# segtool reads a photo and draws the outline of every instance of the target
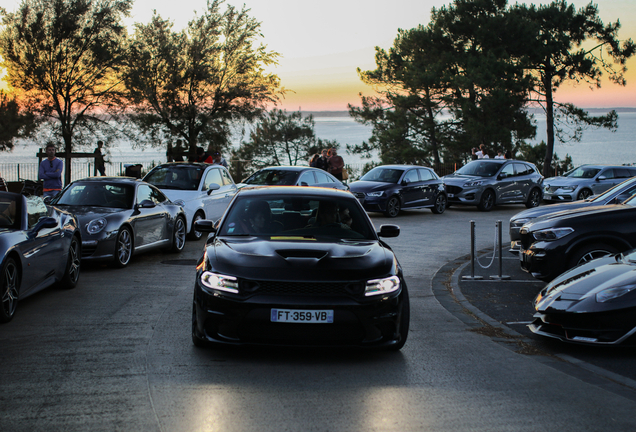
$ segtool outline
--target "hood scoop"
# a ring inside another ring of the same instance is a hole
[[[282,249],[280,250],[276,250],[276,253],[282,257],[287,260],[295,260],[299,259],[316,260],[320,260],[328,255],[328,252],[323,250],[301,249]]]

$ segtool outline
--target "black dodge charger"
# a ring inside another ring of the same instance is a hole
[[[400,350],[406,341],[409,325],[409,298],[401,267],[392,250],[378,237],[396,237],[400,227],[384,224],[377,233],[359,201],[349,192],[319,188],[274,187],[243,188],[237,195],[218,224],[208,221],[197,221],[197,230],[210,232],[203,254],[198,263],[194,291],[192,326],[192,339],[196,346],[221,344],[238,345],[319,346],[344,346],[369,347]]]

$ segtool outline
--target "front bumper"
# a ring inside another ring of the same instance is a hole
[[[93,236],[83,233],[82,240],[82,260],[103,260],[112,259],[114,256],[118,230],[116,231],[101,233]]]
[[[554,189],[549,187],[543,191],[543,201],[551,203],[560,202],[570,202],[575,201],[578,193],[578,188],[573,191],[565,191],[559,188]]]
[[[573,343],[599,345],[636,345],[636,322],[634,318],[636,310],[632,308],[616,311],[597,313],[555,313],[548,311],[547,313],[539,312],[534,315],[535,319],[528,327],[533,333]]]
[[[363,201],[361,203],[366,211],[371,212],[385,212],[388,200],[385,196],[379,197],[371,197],[365,196]]]
[[[195,284],[193,315],[193,336],[204,341],[222,344],[239,345],[302,346],[309,347],[320,346],[388,347],[401,341],[400,320],[403,307],[403,287],[397,292],[361,303],[347,296],[296,296],[257,295],[244,300],[231,298],[220,293],[211,294],[202,288],[197,280]],[[273,308],[280,309],[313,310],[334,310],[333,323],[280,323],[271,321],[271,312]]]
[[[520,263],[522,270],[526,271],[536,278],[545,281],[549,281],[561,274],[566,270],[565,255],[557,251],[541,247],[545,242],[534,243],[529,249],[524,249],[521,244],[519,254]]]
[[[448,203],[464,205],[477,205],[480,203],[482,192],[483,194],[484,188],[482,187],[472,187],[464,188],[446,184]]]

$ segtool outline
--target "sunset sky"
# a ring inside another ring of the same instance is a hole
[[[409,29],[429,22],[431,8],[446,5],[451,1],[441,0],[324,0],[320,2],[304,2],[296,0],[227,0],[226,3],[241,7],[244,3],[251,11],[251,15],[262,23],[263,42],[272,50],[281,54],[280,64],[273,70],[281,79],[282,85],[293,92],[289,92],[279,107],[292,111],[301,109],[305,111],[346,110],[348,103],[359,105],[359,92],[367,95],[372,94],[372,89],[362,84],[357,75],[356,68],[366,70],[375,68],[374,57],[375,45],[387,49],[391,46],[399,28]],[[591,90],[585,85],[569,89],[561,88],[557,94],[557,100],[572,102],[581,107],[636,107],[636,58],[631,58],[628,64],[627,87],[620,87],[608,82],[599,90]],[[154,8],[163,17],[172,19],[176,29],[181,29],[193,18],[195,11],[200,13],[206,8],[206,0],[179,0],[175,2],[158,2],[150,0],[136,0],[128,23],[131,27],[134,22],[149,22]],[[636,41],[636,0],[597,0],[600,15],[605,24],[620,19],[622,26],[619,35],[622,39],[631,38]],[[12,12],[18,7],[20,0],[0,0],[0,5]],[[569,3],[581,7],[590,2],[577,0]]]

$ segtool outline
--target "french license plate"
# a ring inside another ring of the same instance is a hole
[[[334,310],[310,310],[276,309],[271,309],[271,322],[300,323],[333,323]]]

